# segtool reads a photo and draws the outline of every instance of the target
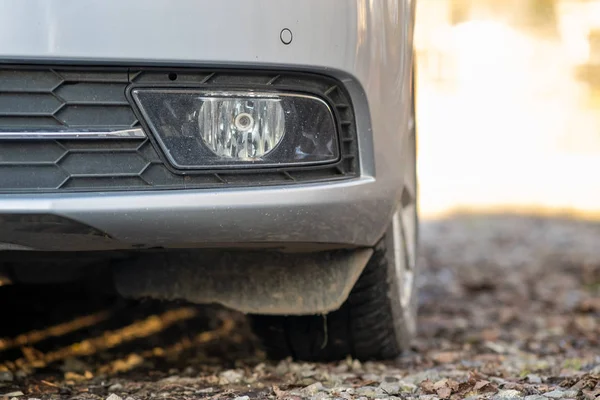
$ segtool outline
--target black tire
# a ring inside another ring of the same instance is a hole
[[[349,356],[362,360],[382,360],[394,358],[408,348],[416,329],[416,312],[417,304],[415,285],[418,226],[417,215],[416,142],[416,134],[413,105],[413,117],[410,127],[412,133],[409,138],[405,184],[398,210],[384,237],[374,249],[374,253],[344,304],[337,310],[324,315],[302,316],[250,316],[254,331],[261,340],[269,357],[276,359],[291,357],[298,360],[317,361],[328,361],[339,360]]]
[[[414,332],[415,301],[411,298],[410,310],[399,310],[399,298],[392,293],[398,289],[390,277],[390,251],[388,238],[384,238],[376,247],[372,257],[346,301],[341,308],[326,315],[302,316],[251,316],[253,330],[261,340],[269,358],[280,359],[291,357],[297,360],[316,361],[328,361],[339,360],[349,356],[362,360],[382,360],[394,358],[407,349]]]

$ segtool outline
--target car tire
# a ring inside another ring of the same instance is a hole
[[[253,330],[262,342],[269,357],[275,359],[291,357],[296,360],[317,361],[328,361],[339,360],[349,356],[362,360],[382,360],[395,358],[403,351],[408,349],[416,328],[416,318],[417,298],[415,289],[417,237],[418,237],[415,121],[413,116],[410,127],[411,131],[405,181],[400,203],[384,236],[374,248],[373,254],[344,304],[339,309],[324,315],[302,316],[250,316]]]

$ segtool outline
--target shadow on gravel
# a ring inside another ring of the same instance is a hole
[[[266,362],[242,315],[215,307],[198,307],[189,304],[123,300],[93,285],[0,286],[0,396],[104,398],[113,393],[123,397],[229,398],[244,395],[254,398],[357,397],[373,398],[434,396],[440,398],[489,397],[494,395],[517,398],[532,395],[591,398],[600,394],[600,224],[557,218],[464,215],[421,224],[420,330],[411,353],[391,363],[361,363],[350,359],[336,364],[276,363]]]

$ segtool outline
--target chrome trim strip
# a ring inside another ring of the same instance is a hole
[[[13,140],[30,139],[123,139],[132,138],[139,139],[147,137],[142,128],[134,128],[132,129],[110,131],[29,131],[25,132],[21,131],[0,131],[0,140],[13,139]]]

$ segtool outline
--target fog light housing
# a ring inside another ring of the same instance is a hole
[[[149,127],[171,163],[176,167],[183,169],[239,167],[261,167],[320,164],[334,162],[340,157],[335,118],[329,106],[318,97],[304,94],[239,91],[210,91],[195,89],[139,89],[132,90],[132,96]]]
[[[285,117],[280,99],[269,99],[260,98],[256,99],[240,98],[212,97],[204,101],[200,108],[198,121],[201,136],[208,148],[219,157],[244,159],[249,160],[259,159],[267,154],[275,148],[283,137],[285,126]]]

